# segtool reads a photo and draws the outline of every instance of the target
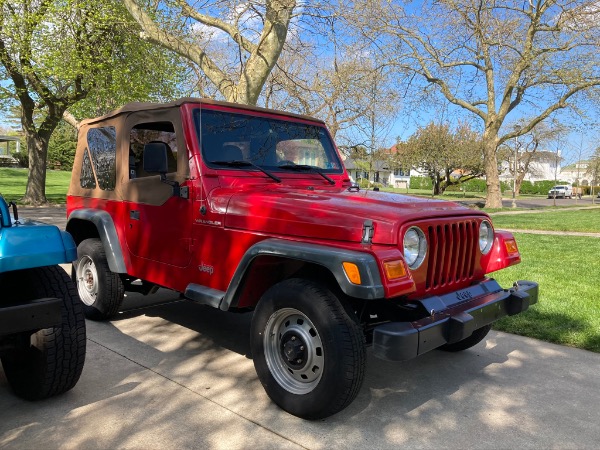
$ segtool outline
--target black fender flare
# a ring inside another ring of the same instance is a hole
[[[113,219],[108,212],[102,210],[87,208],[74,210],[69,216],[66,228],[71,234],[76,235],[76,232],[72,231],[75,226],[76,221],[80,220],[92,223],[97,230],[100,239],[105,250],[107,260],[110,270],[115,273],[127,273],[125,262],[119,239]]]
[[[384,288],[375,256],[365,252],[343,249],[331,246],[290,241],[275,238],[271,238],[259,242],[250,247],[241,260],[235,272],[228,289],[218,306],[222,310],[228,310],[232,304],[237,290],[246,272],[255,258],[266,255],[287,258],[317,264],[329,270],[335,278],[341,290],[348,296],[361,299],[370,300],[384,297]],[[358,285],[351,283],[343,269],[342,262],[352,262],[359,268],[362,284]]]

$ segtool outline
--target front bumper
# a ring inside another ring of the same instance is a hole
[[[62,322],[61,310],[63,301],[58,298],[44,298],[34,300],[28,303],[11,305],[0,305],[0,336],[9,335],[22,332],[36,331],[41,329],[59,326]]]
[[[454,343],[469,337],[475,330],[492,323],[505,316],[511,316],[527,310],[530,305],[538,301],[538,284],[530,281],[519,281],[513,288],[505,290],[492,278],[473,286],[441,296],[430,297],[419,301],[422,307],[431,314],[427,317],[413,322],[393,322],[380,325],[375,328],[373,334],[373,351],[375,356],[384,359],[398,361],[410,359],[448,343]]]

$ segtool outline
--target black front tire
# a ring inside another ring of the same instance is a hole
[[[95,237],[81,242],[77,247],[78,259],[73,263],[72,276],[77,286],[81,300],[84,305],[84,311],[87,318],[93,320],[107,320],[116,316],[121,306],[124,296],[124,286],[119,274],[114,273],[110,270],[102,242]]]
[[[1,358],[6,377],[15,393],[20,397],[30,400],[37,400],[63,393],[71,389],[78,382],[84,366],[86,350],[86,337],[85,320],[80,301],[74,284],[64,270],[56,266],[49,266],[8,273],[10,278],[2,281],[3,294],[21,302],[41,298],[59,298],[63,299],[62,310],[62,324],[56,327],[43,329],[29,336],[21,335],[22,344],[4,354]]]
[[[475,330],[472,335],[462,340],[455,343],[442,345],[439,349],[450,352],[456,352],[465,350],[474,346],[483,340],[488,334],[491,329],[492,325],[490,324]]]
[[[296,416],[307,419],[319,419],[333,415],[348,406],[358,394],[364,379],[366,360],[365,339],[361,328],[333,293],[322,285],[303,279],[290,279],[281,282],[269,289],[260,300],[254,313],[251,329],[251,346],[255,368],[259,378],[270,398],[284,410]]]

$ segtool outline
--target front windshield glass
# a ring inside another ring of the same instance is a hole
[[[341,162],[324,127],[315,125],[242,114],[203,109],[195,109],[194,118],[204,161],[212,168],[224,168],[223,163],[235,161],[244,161],[272,171],[289,170],[290,166],[310,166],[315,167],[326,173],[343,173]],[[236,166],[241,167],[247,170],[249,166]]]

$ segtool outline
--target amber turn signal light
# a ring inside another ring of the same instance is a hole
[[[360,274],[358,267],[355,263],[347,262],[343,262],[343,268],[347,276],[351,283],[358,285],[362,284],[361,283],[361,279]]]
[[[515,240],[514,239],[510,239],[505,241],[505,247],[509,255],[513,254],[518,253],[518,248]]]
[[[395,260],[393,261],[388,261],[383,263],[384,269],[388,280],[392,280],[404,277],[406,276],[406,269],[404,264],[402,260]]]

